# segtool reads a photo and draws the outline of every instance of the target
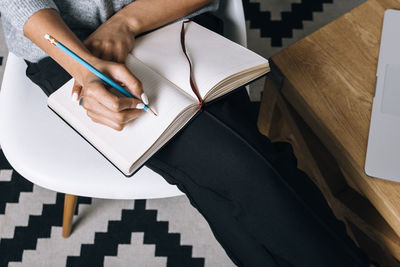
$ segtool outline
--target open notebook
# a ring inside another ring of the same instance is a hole
[[[132,72],[142,83],[144,90],[149,98],[150,107],[158,113],[157,117],[145,112],[135,120],[131,122],[121,131],[117,131],[102,125],[92,122],[90,118],[86,116],[86,111],[75,102],[71,101],[71,92],[73,84],[72,79],[48,97],[48,106],[53,110],[127,176],[131,175],[147,161],[151,156],[177,133],[198,111],[199,101],[192,89],[189,82],[190,71],[188,62],[182,50],[180,40],[181,22],[177,22],[150,33],[137,39],[133,50],[126,60],[126,64]],[[193,65],[193,76],[199,92],[205,103],[215,99],[265,74],[269,71],[268,61],[255,53],[191,21],[185,27],[185,42],[188,55]]]

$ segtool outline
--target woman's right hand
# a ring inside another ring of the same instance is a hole
[[[31,16],[26,22],[24,26],[24,34],[27,37],[50,56],[58,63],[77,81],[77,85],[82,86],[81,94],[76,94],[76,99],[81,98],[80,102],[87,111],[87,115],[94,121],[113,128],[121,131],[128,122],[138,117],[142,111],[144,104],[139,100],[141,99],[147,104],[147,98],[143,93],[142,87],[140,82],[127,68],[124,64],[103,60],[94,56],[75,35],[65,23],[58,12],[53,9],[42,9]],[[61,52],[58,48],[48,42],[43,36],[50,33],[61,42],[109,77],[116,81],[125,85],[127,90],[137,98],[130,98],[114,94],[108,90],[100,79],[66,54]]]
[[[86,109],[88,115],[93,121],[110,127],[118,131],[122,130],[127,123],[137,118],[142,112],[144,105],[142,101],[147,102],[147,96],[143,94],[141,82],[134,76],[124,64],[98,59],[94,62],[91,62],[96,68],[115,81],[120,84],[124,84],[126,89],[136,97],[134,98],[126,97],[117,92],[113,93],[108,89],[102,80],[88,70],[84,69],[81,76],[80,83],[75,83],[74,87],[77,86],[81,87],[81,91],[79,97],[74,97],[82,107]]]
[[[119,63],[124,63],[127,56],[133,47],[135,33],[131,32],[123,17],[118,16],[118,12],[94,31],[84,42],[84,44],[94,57],[104,60],[103,63],[108,64],[112,61]],[[92,96],[81,98],[85,90],[82,92],[82,86],[76,79],[71,93],[74,100],[84,99],[83,106],[87,111],[88,116],[94,121],[104,124],[118,130],[122,129],[127,122],[137,117],[138,112],[129,109],[136,108],[143,108],[143,104],[137,105],[137,101],[131,100],[128,101],[126,97],[118,98],[121,103],[117,105],[123,105],[118,109],[113,109],[105,105],[100,105],[100,100]],[[131,74],[126,74],[130,77],[134,77],[130,81],[135,83],[138,90],[141,90],[140,82]],[[125,66],[118,64],[112,64],[112,68],[121,68],[120,72],[128,73]],[[89,90],[93,87],[97,89],[98,79],[93,86],[91,83],[86,84]],[[133,103],[128,104],[129,101]],[[101,111],[102,116],[99,115]]]

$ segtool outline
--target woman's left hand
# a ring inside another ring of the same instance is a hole
[[[133,49],[134,43],[135,34],[129,28],[126,22],[123,17],[121,17],[116,14],[105,22],[98,28],[83,42],[85,45],[93,55],[104,60],[117,62],[120,63],[124,63],[127,56],[129,52]]]
[[[101,59],[120,63],[124,63],[127,56],[134,47],[135,33],[130,30],[123,17],[119,16],[116,14],[105,22],[92,33],[83,43],[94,56]],[[72,95],[77,101],[79,98],[82,86],[75,81],[72,91]]]

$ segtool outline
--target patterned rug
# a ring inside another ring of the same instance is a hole
[[[74,220],[73,234],[67,239],[61,238],[61,223],[64,195],[47,190],[32,184],[13,170],[0,150],[0,267],[5,266],[141,266],[155,267],[162,266],[194,266],[223,267],[234,266],[222,248],[216,241],[207,223],[191,205],[185,196],[165,199],[128,201],[79,198]],[[365,0],[243,0],[247,24],[248,47],[267,58],[314,31],[363,2]],[[7,52],[3,35],[0,32],[0,82],[2,78]],[[252,84],[251,95],[254,100],[259,99],[263,81]]]

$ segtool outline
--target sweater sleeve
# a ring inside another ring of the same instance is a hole
[[[35,13],[40,10],[49,8],[54,9],[58,11],[58,9],[53,0],[0,0],[0,12],[2,17],[3,15],[5,19],[9,21],[18,32],[23,32],[23,28],[27,20]]]

